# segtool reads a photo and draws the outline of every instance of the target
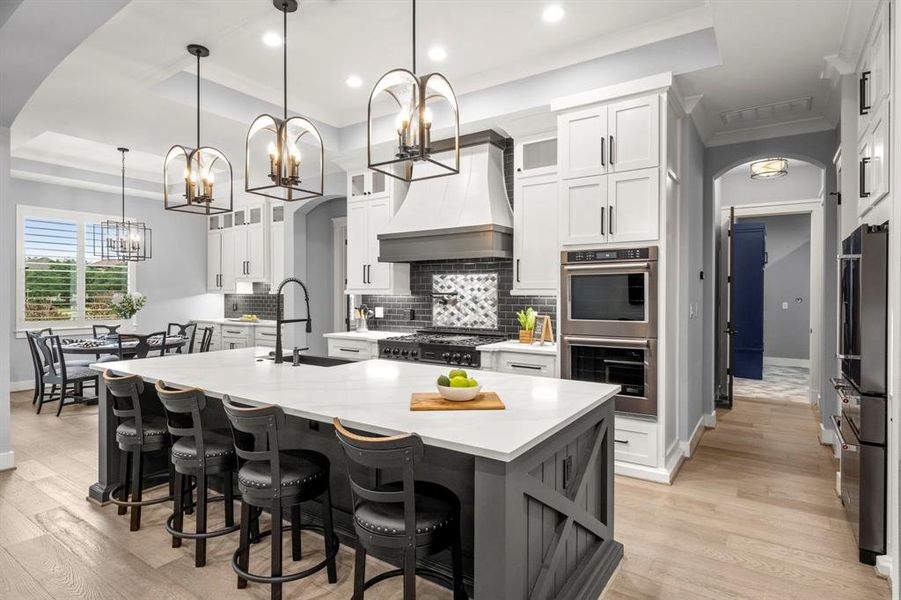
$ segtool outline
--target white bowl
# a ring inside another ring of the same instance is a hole
[[[453,387],[437,385],[437,388],[441,396],[446,400],[458,402],[470,401],[476,398],[480,392],[482,386],[480,385],[473,387]]]

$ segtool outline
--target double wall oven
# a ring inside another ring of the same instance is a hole
[[[621,385],[622,391],[615,399],[617,412],[651,416],[657,415],[657,268],[658,256],[657,247],[565,251],[561,253],[561,294],[560,337],[563,378]]]
[[[834,381],[840,408],[835,425],[841,448],[841,497],[848,519],[858,540],[860,561],[874,565],[877,556],[885,553],[887,453],[886,447],[887,425],[887,322],[888,232],[885,226],[872,227],[863,225],[844,240],[839,261],[840,285],[839,332],[839,357],[842,376]]]

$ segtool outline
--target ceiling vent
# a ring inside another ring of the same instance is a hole
[[[811,111],[814,99],[810,96],[799,98],[721,112],[720,117],[724,126],[747,124],[759,121],[784,120],[794,120],[805,117]]]

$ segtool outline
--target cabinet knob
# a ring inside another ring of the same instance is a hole
[[[522,170],[522,168],[517,168],[516,170],[517,172],[521,172]]]

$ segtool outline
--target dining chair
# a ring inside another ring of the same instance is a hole
[[[52,328],[48,327],[40,330],[26,332],[26,338],[33,364],[35,383],[34,381],[33,405],[37,403],[38,398],[43,396],[45,392],[44,375],[46,370],[36,344],[32,336],[52,335]]]
[[[92,327],[92,336],[95,340],[103,336],[107,336],[111,334],[117,334],[121,325],[94,324]],[[98,360],[101,360],[101,353],[97,353],[94,357]],[[108,357],[113,355],[106,355],[107,360],[115,360],[119,357],[114,357],[110,359]]]
[[[158,352],[160,356],[164,356],[165,352],[167,333],[163,331],[147,334],[118,334],[118,354],[120,359],[131,358],[147,358],[153,352]],[[155,344],[150,344],[153,339],[159,339],[159,348],[154,348]],[[128,346],[133,342],[137,343],[133,346]]]
[[[194,345],[197,328],[197,323],[190,322],[185,324],[173,323],[169,323],[167,327],[167,334],[169,337],[178,335],[188,340],[187,347],[187,353],[193,353],[194,349]],[[182,348],[179,347],[171,351],[175,353],[182,353]]]
[[[50,397],[46,399],[39,395],[36,413],[40,413],[44,402],[59,401],[56,416],[60,416],[63,406],[67,404],[83,403],[87,399],[80,394],[84,383],[93,383],[96,389],[99,377],[98,373],[92,370],[86,365],[67,364],[59,335],[50,335],[42,336],[34,335],[30,337],[37,347],[46,369],[43,378],[44,383],[53,386]],[[66,403],[66,399],[72,399],[73,402]],[[70,384],[73,388],[69,389]]]
[[[199,352],[202,353],[209,352],[211,345],[213,333],[213,327],[206,327],[198,329],[201,333],[201,339],[199,345]]]

